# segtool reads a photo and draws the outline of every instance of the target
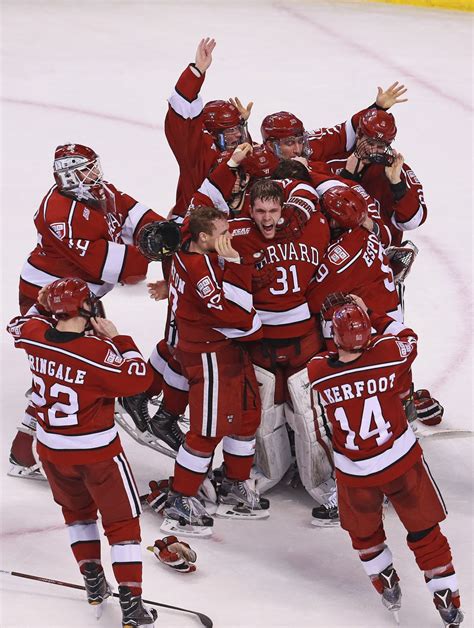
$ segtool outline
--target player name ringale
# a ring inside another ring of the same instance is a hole
[[[31,370],[40,374],[45,374],[68,383],[83,384],[86,371],[77,369],[57,363],[55,361],[37,357],[28,354],[29,361]]]
[[[322,390],[322,399],[323,405],[332,404],[359,397],[361,397],[363,393],[367,393],[371,395],[378,393],[383,393],[394,386],[395,374],[391,374],[388,378],[384,376],[380,378],[356,381],[352,384],[343,384]]]

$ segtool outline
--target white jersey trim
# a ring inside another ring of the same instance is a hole
[[[405,222],[399,222],[396,220],[395,213],[392,216],[391,221],[397,229],[402,231],[407,230],[412,230],[420,226],[423,218],[424,210],[421,204],[420,204],[416,213],[413,218]]]
[[[344,183],[340,181],[332,179],[325,181],[320,184],[316,187],[316,192],[319,197],[320,197],[328,190],[334,187],[349,187]]]
[[[108,247],[106,257],[101,276],[101,280],[114,284],[118,283],[119,278],[122,270],[126,251],[126,245],[108,241],[107,244]]]
[[[168,100],[170,106],[178,115],[185,119],[192,119],[198,117],[201,113],[203,109],[203,101],[200,95],[194,101],[190,102],[188,101],[175,90],[173,92]]]
[[[53,450],[91,450],[105,447],[111,443],[116,437],[118,433],[115,425],[107,430],[91,434],[82,434],[71,436],[56,433],[46,432],[38,421],[36,431],[38,442]]]
[[[391,466],[408,453],[416,443],[416,438],[411,428],[408,424],[404,433],[394,440],[390,448],[383,452],[370,458],[362,460],[352,460],[346,456],[338,452],[334,451],[334,462],[337,469],[343,473],[353,476],[362,477],[370,476],[380,472]]]
[[[301,322],[311,319],[311,314],[307,303],[304,303],[289,310],[278,312],[257,309],[257,313],[262,321],[263,325],[272,326],[278,326]]]
[[[230,214],[230,210],[228,205],[219,189],[206,178],[197,191],[204,194],[210,198],[214,206],[218,209],[224,212],[228,215]]]
[[[121,236],[122,239],[125,244],[134,245],[134,234],[137,226],[140,221],[143,217],[151,209],[140,203],[138,201],[128,213],[127,217],[122,227]]]
[[[41,288],[56,280],[62,278],[39,269],[34,266],[28,261],[26,261],[22,268],[20,276],[24,281],[37,287]],[[91,282],[87,282],[88,287],[95,296],[101,297],[111,291],[115,285],[114,283],[110,283],[96,284]]]
[[[356,139],[356,133],[352,125],[352,120],[350,119],[346,121],[344,125],[346,133],[346,149],[347,151],[351,150],[355,143]]]
[[[247,291],[224,280],[223,283],[223,289],[226,300],[230,301],[241,307],[249,313],[251,312],[253,307],[253,303],[252,294]]]
[[[252,320],[252,328],[246,331],[236,328],[212,328],[216,331],[222,334],[227,338],[232,339],[245,337],[251,335],[257,331],[262,327],[262,322],[259,316],[255,314]]]

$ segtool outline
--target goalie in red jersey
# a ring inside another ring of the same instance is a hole
[[[102,297],[119,283],[134,283],[145,278],[150,260],[137,248],[137,237],[143,228],[152,228],[161,241],[161,257],[171,254],[179,245],[179,230],[151,209],[104,180],[99,157],[91,148],[78,144],[67,144],[56,147],[54,159],[54,176],[56,183],[45,196],[34,218],[38,243],[21,269],[19,292],[20,310],[24,314],[35,301],[40,289],[58,278],[73,276],[84,279],[95,296]],[[20,428],[12,444],[10,458],[11,466],[9,474],[17,477],[41,478],[32,451],[35,423],[33,406],[29,404]]]
[[[407,542],[414,555],[445,626],[455,628],[463,621],[456,573],[454,569],[450,547],[438,524],[447,517],[444,503],[423,456],[422,450],[407,420],[400,398],[406,376],[417,354],[417,336],[412,330],[388,317],[370,311],[359,297],[351,294],[346,303],[336,308],[332,316],[333,337],[336,351],[322,353],[309,361],[308,370],[315,405],[322,404],[331,423],[341,525],[350,535],[354,549],[358,552],[365,571],[379,594],[385,607],[397,614],[401,604],[401,591],[391,552],[387,545],[382,516],[384,495],[389,499],[408,533]],[[371,327],[376,329],[377,335],[371,336]]]

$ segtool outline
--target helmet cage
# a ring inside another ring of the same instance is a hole
[[[270,145],[274,154],[281,160],[288,158],[283,156],[281,149],[281,144],[286,142],[289,144],[296,142],[301,139],[302,147],[302,151],[300,156],[304,157],[308,157],[311,153],[308,141],[308,134],[305,130],[305,133],[292,136],[281,138],[271,138],[264,142]]]
[[[99,157],[97,157],[91,160],[81,156],[70,156],[54,160],[54,176],[59,188],[63,191],[73,191],[80,188],[87,189],[102,182],[103,178],[103,173]]]
[[[365,135],[360,135],[355,147],[355,156],[361,160],[365,160],[371,163],[384,165],[385,166],[392,166],[394,159],[394,154],[391,145],[383,139],[377,139],[369,137]]]

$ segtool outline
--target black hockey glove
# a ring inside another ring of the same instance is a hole
[[[140,230],[137,236],[137,247],[142,254],[148,259],[152,261],[161,261],[163,258],[171,255],[179,249],[181,241],[180,229],[175,223],[166,221],[147,223]]]

